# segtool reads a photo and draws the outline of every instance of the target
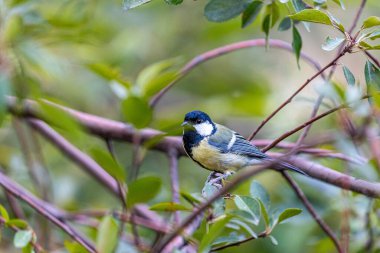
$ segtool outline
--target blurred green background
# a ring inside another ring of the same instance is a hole
[[[0,70],[9,75],[10,93],[22,97],[34,99],[47,98],[75,109],[113,119],[123,120],[119,102],[124,90],[120,91],[120,85],[101,76],[91,67],[97,64],[113,70],[127,83],[134,85],[139,74],[146,67],[162,60],[176,58],[179,67],[198,54],[229,43],[262,37],[260,18],[249,27],[241,30],[239,17],[225,23],[213,23],[206,20],[203,13],[205,1],[186,1],[178,6],[166,5],[163,0],[157,0],[132,10],[124,11],[120,0],[75,0],[16,1],[2,0],[0,4],[1,21]],[[180,133],[179,125],[185,113],[197,109],[208,112],[216,121],[235,129],[243,135],[248,136],[262,120],[314,73],[314,69],[302,61],[299,70],[293,54],[276,49],[250,48],[220,57],[199,66],[174,86],[158,104],[149,127]],[[43,139],[39,138],[45,162],[43,166],[49,171],[52,182],[52,201],[60,207],[73,210],[91,208],[119,208],[118,201],[95,181]],[[352,206],[351,227],[351,251],[355,252],[362,248],[366,240],[365,217],[368,199],[361,196],[342,198],[342,191],[315,180],[296,175],[296,179],[319,213],[339,236],[341,210],[347,205]],[[226,251],[233,252],[335,252],[334,247],[305,210],[301,215],[278,227],[273,233],[280,245],[274,247],[268,239],[260,239]],[[259,133],[256,139],[273,139],[307,119],[318,96],[317,87],[322,81],[318,78]],[[7,116],[0,131],[0,155],[1,163],[11,177],[32,191],[36,191],[28,176],[27,170],[10,116]],[[287,184],[278,173],[268,172],[256,177],[271,194],[274,208],[291,207],[304,208]],[[337,53],[322,51],[321,45],[327,35],[338,35],[331,28],[318,25],[311,25],[312,32],[307,32],[302,26],[298,26],[303,39],[303,50],[323,66]],[[156,175],[163,179],[163,190],[151,203],[171,200],[167,155],[154,151],[149,151],[143,161],[139,175]],[[180,188],[191,193],[200,193],[208,173],[186,158],[181,158],[179,168]],[[77,135],[61,129],[60,133],[85,152],[94,147],[106,147],[103,141],[83,133]],[[346,27],[350,26],[359,1],[345,1],[346,10],[341,10],[338,5],[331,3],[328,8]],[[358,53],[344,57],[343,61],[364,86],[364,54]],[[128,172],[131,166],[133,148],[130,143],[115,142],[115,148],[118,159]],[[314,139],[325,133],[335,133],[336,120],[331,117],[318,122],[312,129],[309,139]],[[369,0],[360,19],[380,13],[380,1]],[[14,249],[9,243],[10,236],[5,234],[0,244],[0,252],[10,252]],[[291,32],[279,32],[274,29],[271,33],[271,38],[279,38],[291,42]],[[345,83],[342,71],[338,66],[334,80],[339,83]],[[334,161],[320,160],[325,164],[341,170],[344,165]],[[371,168],[367,174],[363,172],[361,176],[367,179],[376,180],[376,176]],[[28,209],[32,227],[38,216]],[[242,185],[238,191],[244,193],[248,185]],[[0,203],[5,203],[5,195],[0,195]],[[64,237],[59,231],[57,237]]]

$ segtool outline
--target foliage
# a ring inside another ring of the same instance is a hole
[[[351,26],[358,3],[340,0],[211,0],[205,1],[161,0],[123,0],[123,7],[116,1],[67,0],[63,1],[6,0],[0,2],[0,183],[5,188],[23,187],[29,191],[5,191],[0,194],[0,252],[18,248],[25,252],[37,252],[40,247],[47,247],[46,251],[89,252],[88,240],[98,252],[142,252],[158,246],[184,219],[220,191],[220,186],[204,181],[209,172],[201,169],[188,158],[179,161],[179,183],[175,176],[179,154],[172,138],[153,152],[149,150],[167,136],[181,131],[179,125],[184,113],[194,109],[206,110],[218,121],[222,121],[246,135],[306,81],[306,85],[314,87],[287,104],[255,138],[273,139],[309,119],[315,105],[321,99],[321,111],[343,105],[339,116],[313,122],[312,130],[297,149],[280,148],[276,151],[306,152],[305,158],[340,172],[369,181],[379,181],[378,137],[380,72],[379,65],[380,33],[379,2],[369,1],[353,31]],[[301,201],[288,189],[288,185],[274,172],[268,172],[239,184],[228,196],[219,196],[201,216],[203,222],[193,230],[184,228],[178,235],[202,252],[223,248],[238,245],[240,252],[335,252],[334,246],[326,235],[306,213]],[[379,250],[377,220],[380,207],[378,201],[356,194],[351,194],[308,178],[295,176],[312,205],[333,230],[349,234],[351,252]],[[116,141],[107,138],[108,132],[95,133],[67,107],[87,112],[98,125],[111,124],[103,118],[120,121]],[[232,49],[235,41],[251,41],[253,37],[264,37],[267,50],[254,49],[221,57],[221,45]],[[68,141],[57,149],[54,141],[46,141],[48,134],[41,134],[32,125],[35,118],[44,122]],[[274,49],[272,38],[280,39],[289,38],[291,54]],[[110,190],[92,178],[100,175],[116,188]],[[103,170],[97,174],[83,169],[88,164],[98,166]],[[310,61],[304,54],[311,55],[312,65],[319,69],[311,71],[304,63]],[[69,144],[79,148],[75,154],[67,152]],[[8,194],[30,202],[20,205],[19,200],[10,198]],[[3,178],[12,179],[20,184],[6,184]],[[212,54],[217,59],[202,65]],[[298,145],[293,134],[288,144]],[[349,223],[351,231],[344,231],[344,222]],[[350,54],[350,58],[342,65],[338,62]],[[125,136],[125,129],[134,131],[132,136]],[[45,211],[53,216],[35,215]],[[170,159],[170,170],[165,157],[164,152]],[[166,132],[158,134],[152,128]],[[319,83],[310,81],[321,77]]]

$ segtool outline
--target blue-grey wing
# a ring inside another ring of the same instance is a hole
[[[235,141],[231,147],[229,151],[229,152],[244,155],[249,156],[253,158],[265,158],[268,156],[262,152],[255,146],[245,139],[244,137],[237,133],[235,133],[236,140]]]
[[[260,151],[257,147],[253,145],[242,136],[235,132],[222,125],[216,124],[217,130],[215,134],[209,137],[208,142],[215,147],[217,147],[221,152],[226,153],[228,152],[252,157],[253,158],[264,158],[268,156]]]

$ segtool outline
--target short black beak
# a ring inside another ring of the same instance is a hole
[[[184,121],[181,125],[183,127],[189,125],[188,121]]]

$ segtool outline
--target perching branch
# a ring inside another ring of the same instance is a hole
[[[63,110],[69,113],[86,129],[91,133],[104,138],[123,140],[131,143],[136,130],[130,125],[120,122],[111,120],[81,112],[66,107],[58,106]],[[320,173],[318,167],[320,165],[305,161],[296,165],[313,178],[332,184],[338,187],[343,188],[373,197],[380,197],[380,184],[368,182],[363,180],[352,179],[348,185],[344,185],[339,178],[348,176],[336,171],[324,167],[324,173]],[[176,149],[179,155],[186,155],[182,145],[182,141],[180,137],[169,136],[163,137],[164,133],[153,129],[146,128],[139,130],[140,137],[143,143],[154,138],[162,136],[157,142],[150,144],[149,148],[168,153],[170,149]],[[8,107],[10,112],[20,115],[39,118],[37,104],[29,100],[25,101],[22,107],[19,107],[14,98],[8,97]],[[74,157],[75,161],[83,156],[83,154],[79,155],[75,153],[71,146],[62,145],[66,142],[61,142],[63,152],[67,147],[70,155]],[[111,177],[113,182],[116,185],[108,187],[118,193],[115,180]],[[84,161],[80,160],[80,164],[86,165],[86,157]],[[97,169],[101,169],[98,165],[94,165]],[[52,134],[60,140],[62,138]],[[110,176],[106,173],[108,179]],[[48,128],[44,127],[45,131]],[[48,132],[51,133],[50,129]]]

